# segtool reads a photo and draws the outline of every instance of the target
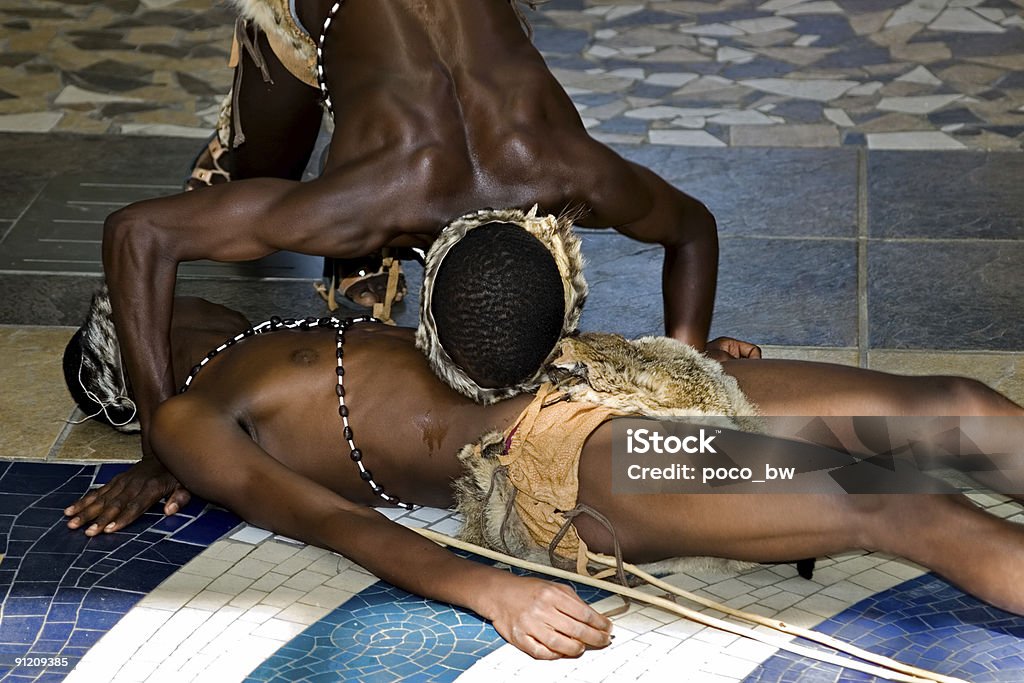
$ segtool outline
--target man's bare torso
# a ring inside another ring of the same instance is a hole
[[[507,428],[531,397],[515,399],[490,407],[478,406],[442,385],[432,374],[412,342],[412,330],[363,323],[347,331],[344,358],[346,398],[356,443],[364,454],[364,463],[388,492],[408,501],[445,507],[451,504],[450,481],[461,473],[455,455],[463,445],[479,438],[486,430]],[[333,330],[280,331],[247,339],[216,357],[198,375],[185,398],[206,401],[211,409],[230,415],[259,445],[276,459],[351,500],[368,504],[381,503],[358,475],[343,437],[336,394],[336,344]]]

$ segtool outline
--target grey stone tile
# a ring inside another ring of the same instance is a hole
[[[717,217],[720,235],[852,237],[856,235],[857,177],[857,151],[852,149],[753,149],[739,148],[715,149],[677,148],[664,146],[624,147],[616,148],[626,157],[651,168],[677,187],[705,203]]]
[[[792,346],[850,346],[856,344],[856,249],[854,240],[816,240],[743,238],[726,238],[721,241],[718,291],[711,336],[727,335],[759,343]],[[584,238],[584,254],[588,261],[586,272],[591,288],[581,324],[582,329],[616,332],[628,337],[663,333],[663,309],[661,293],[662,247],[635,242],[615,233],[587,233]]]
[[[1024,327],[1021,323],[1024,299],[1024,243],[973,241],[925,241],[903,242],[871,241],[868,250],[868,302],[870,347],[875,348],[908,349],[1024,350]]]
[[[1024,238],[1024,194],[1021,190],[1021,180],[1024,176],[1024,157],[1016,153],[940,151],[902,152],[873,151],[868,153],[868,180],[869,228],[871,237],[1000,238]]]
[[[759,239],[761,238],[725,238],[721,241],[718,292],[711,336],[727,335],[759,343],[792,346],[855,346],[857,333],[856,264],[856,245],[854,240]]]
[[[955,352],[901,351],[896,350],[872,349],[868,354],[868,367],[874,370],[913,375],[953,375],[969,377],[979,380],[1018,403],[1024,405],[1024,358],[1019,354],[972,352],[959,351]]]
[[[23,325],[46,325],[79,326],[84,318],[94,289],[100,284],[100,276],[66,276],[62,275],[44,276],[8,273],[0,273],[0,291],[3,295],[0,299],[0,324]]]
[[[0,273],[0,290],[5,294],[0,299],[0,324],[21,325],[52,325],[79,326],[84,318],[93,292],[100,283],[100,275],[24,274]],[[180,278],[175,293],[186,296],[199,296],[241,311],[253,321],[262,321],[274,315],[301,317],[328,315],[326,304],[313,289],[313,279],[276,280]],[[416,326],[419,281],[418,266],[410,266],[411,278],[410,291],[413,295],[410,302],[396,305],[393,316],[402,325]],[[335,312],[339,317],[366,313],[367,309],[361,309],[352,305]]]

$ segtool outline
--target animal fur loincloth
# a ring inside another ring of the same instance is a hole
[[[560,356],[547,368],[547,379],[569,404],[592,404],[604,408],[605,415],[686,416],[699,422],[737,429],[758,430],[757,408],[744,396],[734,378],[722,372],[720,364],[699,354],[695,349],[672,339],[648,337],[629,342],[618,335],[588,333],[562,340]],[[465,521],[459,535],[465,540],[526,559],[577,569],[576,547],[583,542],[574,536],[549,553],[552,538],[536,538],[529,528],[538,526],[522,518],[535,508],[538,515],[555,517],[559,527],[565,518],[558,513],[574,506],[578,490],[556,490],[552,496],[547,491],[557,487],[557,481],[538,482],[544,491],[538,494],[522,475],[513,483],[506,461],[515,433],[488,432],[477,442],[463,447],[458,454],[465,473],[453,484],[458,509]],[[702,568],[739,570],[752,564],[715,558],[676,558],[647,565],[648,572],[662,574]],[[579,450],[574,453],[537,453],[533,457],[550,457],[554,470],[563,471],[565,458],[574,458],[569,479],[575,487]],[[581,446],[587,435],[572,435],[566,440]],[[517,504],[516,497],[529,497],[529,505]],[[532,496],[539,495],[542,500],[536,503]],[[548,505],[560,499],[562,505]]]
[[[67,344],[63,357],[63,368],[66,384],[75,402],[83,412],[125,433],[137,433],[141,431],[134,402],[128,395],[127,381],[118,340],[114,326],[108,290],[104,283],[94,294],[85,322]]]

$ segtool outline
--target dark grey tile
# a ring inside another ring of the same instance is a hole
[[[745,238],[726,238],[721,241],[718,291],[711,336],[728,335],[764,344],[846,346],[856,344],[856,249],[854,240],[757,239]],[[617,332],[628,337],[664,333],[661,287],[662,247],[642,244],[614,233],[587,233],[584,238],[584,253],[588,260],[586,272],[591,288],[581,325],[582,329]]]
[[[88,308],[92,293],[100,283],[100,276],[46,276],[4,273],[0,273],[0,320],[0,324],[30,325],[76,326],[81,324]]]
[[[725,335],[765,344],[797,346],[855,346],[857,337],[857,250],[855,240],[837,239],[820,240],[744,238],[723,238],[720,249],[719,282],[711,337]]]
[[[857,151],[853,149],[817,149],[689,148],[665,146],[617,146],[617,150],[626,157],[650,168],[677,187],[705,203],[715,213],[721,235],[852,237],[856,235],[857,177]]]
[[[567,54],[573,54],[582,52],[590,42],[590,36],[588,32],[584,31],[551,27],[542,25],[534,27],[533,41],[536,48],[544,52]]]
[[[200,140],[163,137],[124,137],[66,134],[0,133],[0,172],[19,173],[48,178],[61,174],[96,174],[95,181],[101,181],[105,174],[133,177],[137,182],[179,183],[185,176],[192,160],[203,144]]]
[[[895,242],[873,240],[868,245],[868,281],[869,339],[871,348],[900,348],[994,350],[1024,351],[1024,326],[1020,323],[1024,310],[1024,243],[972,241]]]
[[[98,182],[91,180],[97,176],[61,175],[51,180],[9,231],[0,248],[0,269],[11,271],[95,274],[102,273],[101,250],[103,223],[107,215],[121,207],[139,200],[178,192],[178,185],[137,182],[123,177],[109,176]],[[319,259],[281,251],[258,261],[239,263],[219,263],[204,261],[184,263],[179,268],[179,277],[317,278],[321,272]]]
[[[0,273],[0,324],[76,326],[81,324],[87,311],[92,294],[101,281],[99,275],[25,274]],[[255,322],[268,319],[272,316],[297,317],[329,315],[326,304],[313,289],[313,280],[240,280],[180,278],[175,293],[184,296],[198,296],[240,311]],[[410,303],[398,304],[392,313],[400,325],[416,326],[419,281],[418,267],[412,266],[414,284],[410,286],[413,296]],[[351,305],[334,312],[340,317],[364,314],[368,311]]]
[[[1024,156],[1014,153],[954,151],[874,151],[868,153],[868,196],[869,234],[873,237],[992,238],[1024,238],[1024,194],[1021,190],[1021,182],[1024,177]]]

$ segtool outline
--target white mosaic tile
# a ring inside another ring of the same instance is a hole
[[[937,110],[962,98],[959,94],[944,95],[907,96],[901,97],[882,97],[876,108],[883,111],[892,111],[916,114],[926,114]]]
[[[698,116],[687,116],[676,118],[669,122],[671,126],[678,128],[701,129],[706,125],[706,118]]]
[[[750,125],[771,125],[777,123],[777,119],[766,115],[756,110],[738,110],[734,111],[728,111],[711,116],[708,120],[713,123],[729,125],[737,125],[741,124]]]
[[[770,0],[758,6],[759,11],[773,12],[787,8],[808,1],[806,0]]]
[[[951,8],[945,10],[933,21],[929,25],[930,30],[941,31],[975,33],[1004,33],[1007,29],[987,19],[976,12],[966,8]]]
[[[802,79],[760,78],[740,81],[740,84],[760,91],[792,97],[820,101],[827,101],[835,99],[841,96],[860,83],[854,81],[846,80]]]
[[[796,25],[796,22],[786,18],[777,16],[775,17],[768,17],[738,20],[729,22],[729,25],[745,33],[751,34],[778,31],[787,29]]]
[[[661,72],[657,73],[653,73],[646,77],[645,81],[650,84],[674,87],[681,87],[698,78],[697,74],[685,72]]]
[[[830,0],[823,0],[821,1],[802,3],[783,8],[776,12],[780,15],[826,14],[841,14],[843,11],[840,6]]]
[[[120,126],[120,133],[127,135],[178,137],[204,139],[209,138],[210,132],[208,128],[196,128],[171,124],[125,123]]]
[[[648,133],[651,144],[658,144],[687,146],[722,147],[727,146],[724,142],[704,130],[653,130]]]
[[[54,101],[54,105],[63,106],[86,103],[138,102],[143,102],[138,98],[130,97],[119,95],[114,95],[87,90],[74,85],[68,85],[63,88]]]
[[[943,0],[913,0],[895,11],[885,23],[885,29],[904,24],[920,23],[927,24],[934,20],[944,8],[945,4]]]
[[[943,82],[924,66],[918,65],[917,67],[895,79],[897,81],[917,83],[932,85],[938,85]]]
[[[823,111],[825,117],[830,121],[842,127],[852,127],[855,125],[848,115],[843,109],[833,108],[825,108]]]
[[[65,115],[61,112],[43,112],[8,114],[0,115],[0,132],[48,132],[54,128]]]
[[[749,51],[737,48],[727,46],[719,48],[716,52],[716,61],[721,62],[746,63],[751,61],[757,57],[757,54]]]
[[[272,532],[250,525],[246,524],[239,530],[231,534],[229,538],[243,543],[256,544],[272,536]]]
[[[866,135],[868,149],[934,150],[941,149],[964,149],[965,145],[945,133],[937,131],[915,132],[871,133]]]
[[[872,95],[882,88],[884,84],[879,81],[869,81],[849,89],[845,94],[853,96]]]
[[[714,23],[701,25],[681,26],[678,30],[688,34],[706,36],[717,36],[722,37],[742,35],[744,31],[731,25],[720,23]]]

